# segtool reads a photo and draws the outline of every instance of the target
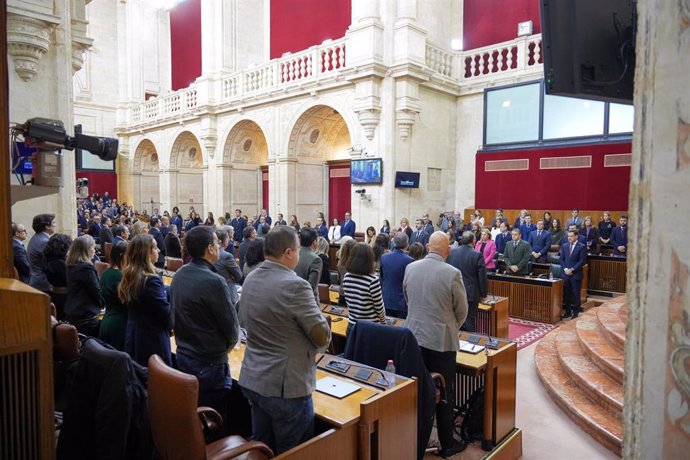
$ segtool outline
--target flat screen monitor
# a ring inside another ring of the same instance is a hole
[[[350,172],[351,184],[382,184],[382,158],[372,158],[370,159],[366,159],[352,160],[350,166]]]
[[[408,172],[396,171],[395,186],[397,188],[419,188],[420,178],[420,172]]]
[[[30,175],[32,174],[33,165],[31,161],[32,155],[36,152],[35,148],[26,146],[23,142],[16,142],[13,152],[13,165],[17,166],[14,172],[19,174]]]

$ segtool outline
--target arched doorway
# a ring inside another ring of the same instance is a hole
[[[349,169],[343,174],[343,162],[347,162],[350,157],[348,150],[352,145],[350,132],[343,116],[334,108],[324,105],[318,105],[307,110],[299,117],[291,133],[288,148],[288,156],[296,159],[294,209],[300,219],[314,222],[317,212],[324,211],[329,220],[336,217],[342,220],[344,213],[350,211],[350,196]],[[335,164],[339,167],[334,169]]]
[[[132,171],[133,185],[134,209],[141,213],[145,210],[151,215],[153,208],[158,208],[160,203],[160,170],[158,153],[153,143],[149,139],[144,139],[137,147],[135,151]]]
[[[193,207],[204,221],[205,213],[203,195],[203,171],[204,163],[202,149],[198,140],[191,132],[185,131],[178,135],[172,146],[170,162],[170,208],[178,206],[183,217],[187,217],[190,207]]]
[[[238,208],[251,218],[262,206],[266,197],[262,185],[261,167],[267,165],[268,155],[268,145],[263,131],[256,122],[249,120],[242,120],[233,127],[227,137],[223,151],[223,158],[221,166],[224,211],[228,211],[234,216],[233,210]]]

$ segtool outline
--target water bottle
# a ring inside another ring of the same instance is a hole
[[[550,271],[549,274],[549,280],[552,281],[553,281],[554,277],[553,276],[553,272]]]
[[[387,381],[389,387],[390,387],[394,386],[396,369],[395,368],[394,361],[391,359],[389,359],[385,368],[385,377]]]

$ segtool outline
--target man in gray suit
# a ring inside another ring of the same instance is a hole
[[[488,295],[488,281],[485,263],[483,255],[474,249],[476,236],[470,231],[463,232],[459,247],[455,248],[451,251],[447,261],[449,264],[461,271],[468,302],[468,314],[466,322],[464,324],[463,329],[470,332],[476,331],[476,318],[479,301]]]
[[[408,306],[406,325],[414,334],[420,346],[424,362],[429,372],[439,372],[444,376],[446,383],[446,403],[436,405],[436,414],[439,440],[442,448],[440,453],[444,457],[449,457],[465,449],[465,444],[454,440],[453,409],[455,405],[455,381],[456,353],[459,349],[458,330],[467,317],[468,305],[461,273],[458,269],[446,263],[450,250],[448,235],[440,231],[432,233],[427,246],[428,255],[423,259],[409,264],[406,268],[403,284],[404,295]]]
[[[299,263],[296,265],[295,271],[299,277],[309,282],[313,290],[317,305],[319,304],[319,300],[318,285],[323,267],[322,259],[314,252],[318,246],[318,234],[316,230],[312,228],[304,227],[299,231],[300,245]]]
[[[52,292],[53,288],[47,279],[44,269],[45,266],[43,252],[46,245],[51,235],[55,233],[56,229],[55,214],[40,214],[33,217],[32,228],[35,234],[29,242],[27,251],[28,253],[30,268],[30,274],[29,285],[37,289],[47,293]]]
[[[217,271],[226,281],[230,292],[230,299],[233,306],[236,307],[239,300],[239,296],[237,287],[242,278],[242,273],[237,264],[233,255],[226,251],[231,240],[227,231],[219,229],[215,232],[220,242],[220,252],[218,260],[214,264]]]
[[[512,241],[507,242],[505,247],[504,260],[508,274],[521,275],[525,275],[529,274],[532,249],[530,244],[526,241],[521,239],[521,230],[515,227],[512,231]]]
[[[240,312],[241,322],[247,326],[247,342],[239,383],[251,404],[253,438],[268,444],[277,455],[312,437],[314,426],[314,413],[312,395],[315,388],[316,353],[325,351],[331,339],[330,329],[315,300],[309,283],[298,277],[294,271],[300,259],[299,244],[295,228],[288,226],[277,226],[266,235],[264,246],[265,262],[249,274],[243,284],[242,305]]]

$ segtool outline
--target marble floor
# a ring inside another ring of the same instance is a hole
[[[534,358],[537,341],[518,352],[517,367],[517,390],[516,425],[523,430],[523,459],[530,460],[581,460],[598,460],[617,459],[617,456],[602,446],[576,425],[554,403],[544,388],[537,374]],[[473,460],[481,458],[485,452],[473,445],[464,452],[453,457],[456,460]],[[440,458],[432,454],[426,454],[425,459]]]

